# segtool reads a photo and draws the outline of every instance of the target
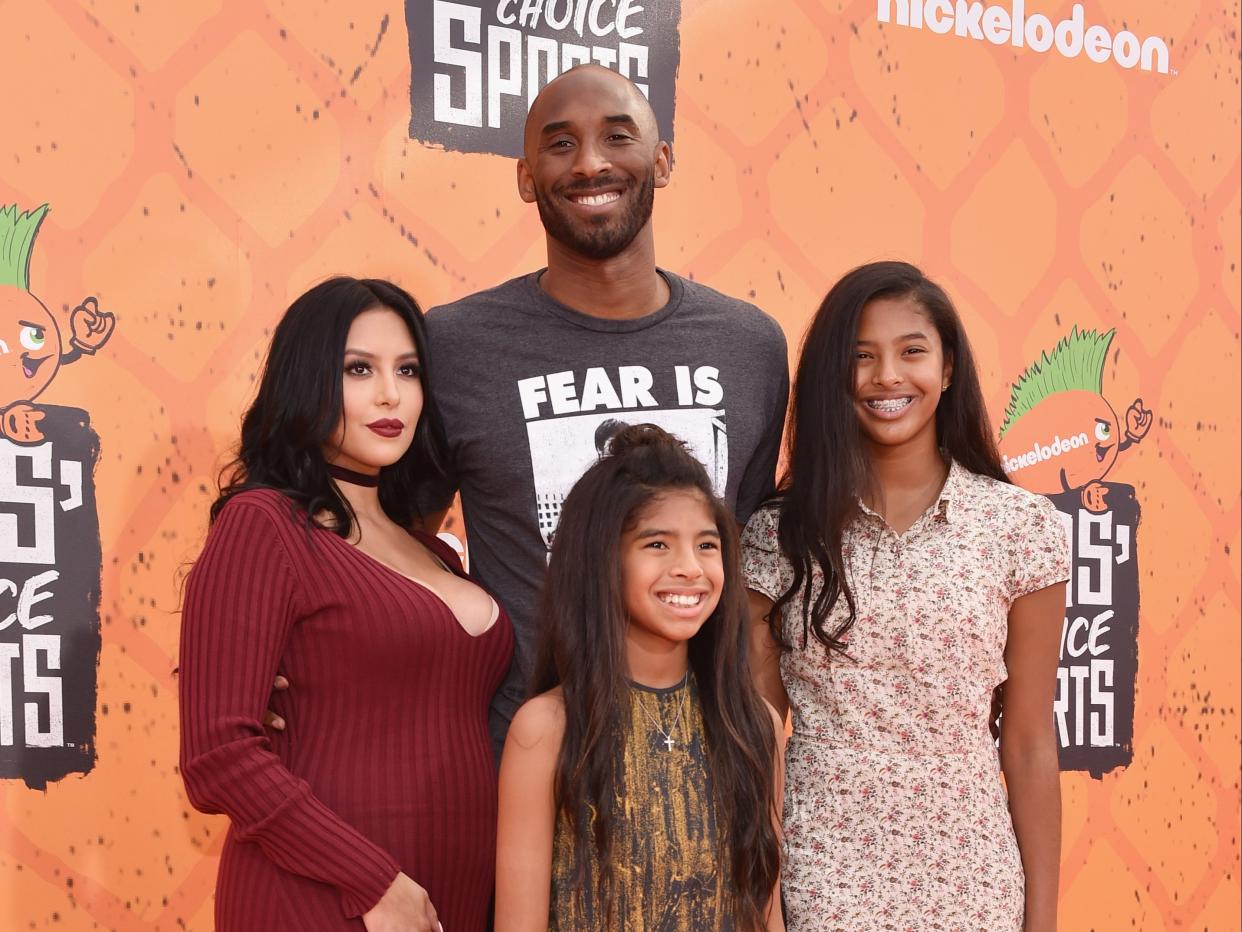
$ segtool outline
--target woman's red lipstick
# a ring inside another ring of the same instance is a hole
[[[383,437],[391,439],[400,435],[404,428],[403,422],[398,419],[380,419],[365,425],[370,429],[377,434]]]

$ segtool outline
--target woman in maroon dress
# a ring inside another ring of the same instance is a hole
[[[206,547],[189,576],[181,637],[181,767],[189,798],[198,809],[228,814],[231,824],[220,861],[215,916],[219,930],[437,930],[482,931],[495,872],[496,776],[487,726],[488,704],[509,663],[513,640],[509,622],[491,596],[467,579],[451,547],[410,529],[415,486],[434,469],[438,423],[426,393],[426,345],[420,311],[409,295],[387,282],[338,278],[317,286],[294,302],[276,328],[256,399],[243,420],[239,454],[212,512]],[[275,734],[261,724],[277,671],[297,684],[271,701],[289,725]]]

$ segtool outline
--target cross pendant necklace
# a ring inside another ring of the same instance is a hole
[[[638,697],[638,703],[647,717],[663,737],[662,743],[666,746],[666,751],[671,752],[676,745],[676,741],[672,736],[680,723],[685,702],[685,693],[684,690],[681,694],[681,700],[678,704],[677,714],[671,726],[667,731],[663,728],[662,723],[647,707],[641,694]],[[681,683],[675,688],[682,691],[687,684],[690,670],[688,669]]]

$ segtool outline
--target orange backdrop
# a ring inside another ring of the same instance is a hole
[[[1064,929],[1239,928],[1239,185],[1239,7],[1192,0],[1091,0],[1087,20],[1167,40],[1173,70],[1164,75],[877,24],[875,4],[864,0],[683,0],[674,183],[657,198],[657,243],[663,265],[759,303],[785,326],[792,348],[826,287],[851,265],[876,257],[909,257],[946,284],[964,313],[998,422],[1016,376],[1074,326],[1118,330],[1105,371],[1104,395],[1122,405],[1139,396],[1156,415],[1150,435],[1119,462],[1110,479],[1134,485],[1144,514],[1138,544],[1141,607],[1133,763],[1101,778],[1064,774]],[[103,445],[96,480],[103,553],[96,768],[34,791],[15,780],[0,781],[0,928],[210,929],[215,857],[226,823],[188,807],[177,771],[176,655],[180,572],[200,547],[216,469],[237,428],[271,326],[291,297],[330,272],[392,277],[430,307],[540,265],[544,247],[536,214],[516,197],[511,161],[425,149],[407,138],[410,75],[403,7],[395,0],[206,0],[174,4],[108,0],[0,1],[1,204],[52,205],[35,250],[30,287],[52,309],[94,294],[119,320],[114,338],[93,358],[63,371],[41,401],[87,408]],[[1043,12],[1068,17],[1071,3],[1047,0]]]

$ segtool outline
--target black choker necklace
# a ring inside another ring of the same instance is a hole
[[[364,487],[373,488],[379,485],[379,474],[368,474],[355,471],[333,464],[327,464],[327,470],[334,479]]]

